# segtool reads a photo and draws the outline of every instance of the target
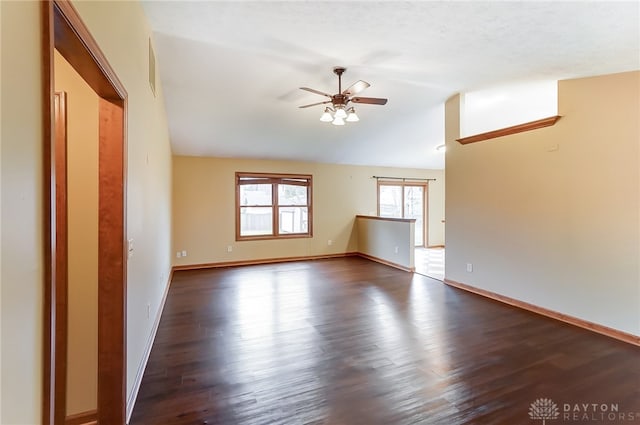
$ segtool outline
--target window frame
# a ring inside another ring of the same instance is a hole
[[[260,173],[251,172],[235,172],[235,185],[236,199],[235,203],[236,233],[236,241],[266,240],[283,239],[308,238],[313,237],[313,217],[312,174],[306,174]],[[272,212],[272,233],[264,235],[249,235],[245,236],[241,235],[241,207],[261,207],[266,208],[270,207]],[[293,233],[279,234],[280,217],[279,216],[279,209],[285,207],[307,207],[307,231],[303,233]],[[271,184],[271,205],[241,205],[240,198],[240,187],[245,184]],[[307,187],[307,203],[300,205],[278,204],[278,185],[298,185]],[[304,180],[304,182],[300,181],[295,180]],[[253,178],[255,181],[249,180]]]

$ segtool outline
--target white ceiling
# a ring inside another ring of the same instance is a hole
[[[164,94],[174,154],[185,155],[290,159],[336,163],[424,168],[444,168],[444,155],[434,149],[444,141],[443,102],[453,94],[498,84],[551,79],[563,79],[640,69],[640,2],[583,2],[362,2],[344,1],[338,2],[144,1],[144,9],[154,33],[156,58]],[[356,105],[361,121],[340,127],[318,121],[323,107],[301,109],[297,106],[322,101],[323,97],[297,89],[304,86],[333,94],[337,92],[337,79],[331,70],[335,65],[346,66],[343,88],[360,79],[372,84],[361,96],[389,98],[386,106]]]

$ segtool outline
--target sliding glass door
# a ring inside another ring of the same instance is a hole
[[[425,246],[425,230],[424,226],[425,206],[425,199],[424,195],[425,191],[425,186],[404,186],[404,218],[408,218],[415,219],[415,246]]]
[[[423,183],[403,182],[404,183],[379,181],[378,186],[378,215],[382,217],[408,218],[415,219],[415,246],[427,246],[427,228],[426,224],[427,210],[426,196],[427,192],[427,184]]]
[[[379,210],[378,216],[385,217],[403,218],[403,195],[402,186],[396,185],[385,184],[383,185],[379,185],[379,194],[378,198]]]

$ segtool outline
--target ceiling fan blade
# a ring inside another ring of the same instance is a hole
[[[320,105],[325,104],[332,103],[332,101],[325,101],[323,102],[319,102],[306,105],[300,106],[298,107],[301,108],[308,108],[308,107]]]
[[[380,105],[384,105],[386,104],[388,100],[384,98],[380,98],[360,97],[355,97],[350,100],[350,101],[354,103],[373,104]]]
[[[332,96],[326,93],[313,89],[305,87],[300,87],[300,89],[316,94],[322,95],[327,97],[332,98]]]
[[[356,94],[364,90],[370,86],[370,84],[362,80],[359,80],[343,91],[342,94],[349,96],[355,95]]]

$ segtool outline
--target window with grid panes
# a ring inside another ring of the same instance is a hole
[[[312,175],[245,173],[237,172],[236,177],[236,240],[272,239],[277,238],[312,237]]]

